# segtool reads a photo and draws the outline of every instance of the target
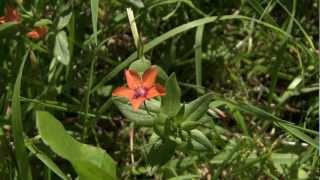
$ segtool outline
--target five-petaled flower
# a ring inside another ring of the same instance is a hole
[[[35,27],[34,29],[26,34],[27,36],[28,37],[32,39],[39,39],[43,37],[47,34],[48,30],[46,27]]]
[[[0,24],[2,24],[8,22],[19,22],[20,20],[20,15],[16,8],[8,6],[8,7],[5,8],[5,15],[0,17]]]
[[[126,97],[130,102],[134,111],[136,111],[145,100],[159,96],[164,96],[165,94],[165,88],[161,85],[156,83],[156,78],[158,74],[158,70],[156,66],[151,66],[150,68],[146,70],[142,76],[142,77],[136,72],[132,70],[125,70],[125,75],[128,87],[124,86],[119,87],[114,90],[112,94],[114,96]]]

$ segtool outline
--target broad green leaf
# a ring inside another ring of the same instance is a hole
[[[35,146],[30,139],[26,143],[26,147],[41,161],[49,168],[55,173],[62,179],[64,180],[68,180],[69,179],[62,171],[52,160],[52,159],[35,147]]]
[[[144,58],[140,58],[142,59],[139,59],[133,62],[129,67],[129,69],[136,71],[142,74],[143,74],[144,71],[148,69],[151,65],[151,62],[148,60]]]
[[[68,42],[67,36],[65,31],[61,31],[56,35],[55,42],[54,51],[54,55],[55,59],[65,65],[68,65],[70,60],[70,56]]]
[[[200,123],[196,121],[185,121],[181,123],[181,128],[184,130],[191,130],[196,128]]]
[[[148,154],[148,159],[151,165],[155,166],[156,165],[162,166],[163,165],[170,160],[170,159],[173,155],[175,151],[176,145],[176,143],[170,140],[161,140],[152,145]]]
[[[99,4],[99,0],[90,0],[91,12],[92,21],[93,33],[94,38],[96,46],[98,43],[97,34],[98,18]]]
[[[162,97],[161,107],[161,111],[166,114],[170,117],[174,117],[179,111],[181,106],[180,101],[181,95],[181,91],[176,78],[176,75],[173,73],[168,79],[166,83],[166,95]]]
[[[34,26],[42,26],[51,25],[52,23],[53,22],[49,19],[40,19],[39,21],[35,22]]]
[[[192,133],[190,134],[192,138],[193,139],[202,145],[206,147],[209,151],[213,150],[213,146],[209,139],[200,131],[196,129],[194,129],[190,131]]]
[[[26,61],[29,54],[28,51],[25,55],[20,67],[14,86],[13,93],[12,102],[11,107],[12,105],[12,115],[11,122],[13,135],[16,159],[17,164],[18,168],[18,179],[22,180],[26,179],[27,180],[31,180],[32,178],[31,170],[24,142],[23,127],[21,113],[20,96],[21,82],[24,66]]]
[[[58,30],[60,30],[67,26],[69,23],[71,19],[73,14],[72,13],[72,12],[67,13],[69,14],[62,15],[59,19],[57,27]]]
[[[93,180],[116,179],[116,168],[115,163],[111,157],[102,149],[89,145],[80,143],[67,133],[62,124],[53,116],[49,113],[44,111],[36,111],[36,118],[37,126],[40,135],[43,141],[57,154],[63,158],[67,159],[73,166],[78,174],[81,180]]]
[[[149,115],[148,112],[142,109],[141,108],[136,111],[133,111],[131,106],[127,103],[123,101],[119,98],[113,98],[113,101],[117,106],[123,115],[129,120],[134,122],[138,125],[145,126],[153,126],[155,120],[154,117],[157,116],[153,113],[151,111]]]
[[[207,94],[203,96],[202,96],[191,102],[185,105],[184,121],[196,121],[200,119],[206,113],[208,109],[208,107],[212,99],[212,94]]]

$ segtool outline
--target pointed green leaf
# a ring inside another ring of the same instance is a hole
[[[95,43],[97,46],[98,41],[97,38],[97,34],[98,18],[99,2],[99,0],[91,0],[90,2],[91,8],[92,24],[94,36]]]
[[[124,116],[129,120],[134,122],[138,125],[143,126],[153,126],[155,119],[154,120],[155,114],[151,112],[150,111],[151,115],[145,110],[141,109],[141,108],[136,111],[133,111],[131,106],[120,98],[113,98],[113,101],[115,104],[119,109]]]
[[[203,96],[202,96],[191,102],[185,105],[185,108],[184,121],[196,121],[200,119],[207,111],[212,98],[212,94],[207,94]]]
[[[23,133],[23,127],[21,113],[20,96],[21,82],[23,71],[23,69],[29,53],[26,53],[20,67],[15,83],[13,91],[12,104],[12,116],[11,120],[13,135],[14,140],[15,152],[18,168],[18,176],[20,180],[24,179],[31,180],[32,178],[31,170],[27,154],[25,147]]]
[[[68,65],[70,60],[70,56],[68,42],[67,36],[65,31],[60,31],[56,36],[54,50],[54,55],[55,59],[65,65]]]
[[[192,130],[191,131],[191,135],[192,139],[193,139],[199,143],[204,146],[209,150],[213,150],[213,146],[209,139],[200,131],[196,129]]]
[[[53,22],[49,19],[41,19],[35,23],[34,26],[42,26],[51,25],[52,23]]]
[[[173,73],[168,79],[166,83],[166,94],[167,95],[163,96],[161,104],[161,111],[171,117],[175,116],[179,112],[181,105],[180,106],[181,91],[176,78],[176,75]]]
[[[131,64],[129,68],[130,69],[138,72],[142,74],[143,74],[144,71],[148,69],[151,65],[151,62],[148,60],[144,58],[140,58],[142,59],[139,59],[135,61],[132,63]]]
[[[70,13],[65,14],[60,17],[58,22],[57,29],[60,30],[67,26],[69,23],[71,19],[73,14],[71,13],[73,12],[68,12]]]
[[[36,111],[36,118],[37,126],[40,135],[43,141],[57,154],[62,157],[66,159],[72,164],[79,176],[81,180],[93,180],[116,179],[116,168],[115,163],[111,157],[102,149],[89,145],[80,143],[67,133],[62,124],[53,116],[49,113],[44,111]]]

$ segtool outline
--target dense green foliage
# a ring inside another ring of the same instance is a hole
[[[317,42],[319,34],[318,1],[276,0],[265,1],[261,0],[119,0],[64,1],[60,0],[12,0],[0,2],[0,16],[5,16],[7,6],[15,7],[21,16],[19,22],[0,23],[0,179],[91,179],[295,179],[320,179],[319,138],[319,79],[319,50]],[[137,111],[133,111],[127,100],[112,96],[112,90],[125,83],[123,72],[129,68],[141,73],[152,64],[159,69],[158,82],[166,87],[166,95],[149,100]],[[35,27],[44,27],[49,30],[41,38],[33,38],[27,34]],[[126,7],[133,9],[137,31],[132,20],[129,24]]]

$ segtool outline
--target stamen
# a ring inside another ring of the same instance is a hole
[[[134,98],[142,97],[146,97],[147,93],[147,91],[144,87],[140,87],[136,89],[135,90]]]

